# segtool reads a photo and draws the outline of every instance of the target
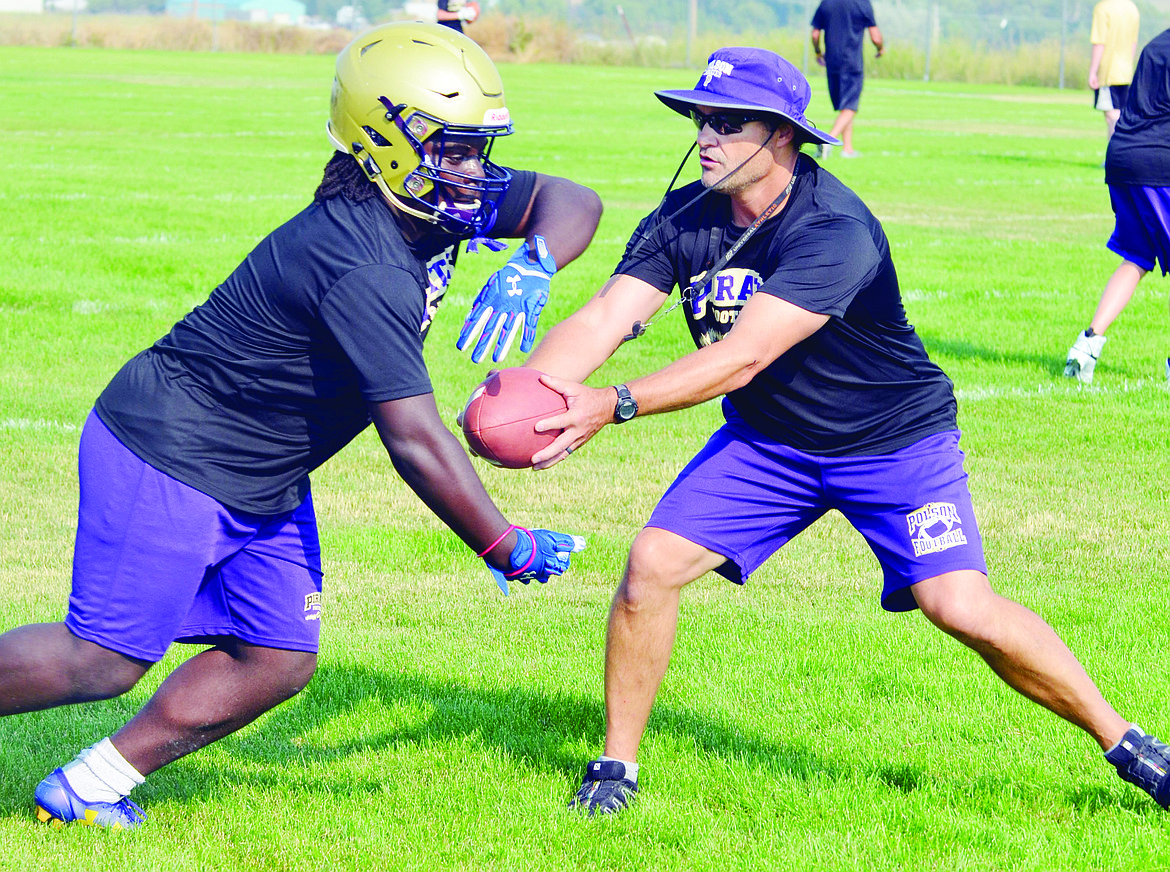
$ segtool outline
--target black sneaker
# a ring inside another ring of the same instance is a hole
[[[1121,778],[1144,789],[1164,808],[1170,807],[1170,748],[1153,737],[1134,727],[1127,732],[1117,746],[1105,755],[1106,760],[1115,766]]]
[[[626,770],[624,764],[619,761],[594,760],[587,764],[582,785],[569,804],[569,808],[582,811],[589,815],[615,813],[625,808],[632,800],[637,791],[637,783],[625,778]]]

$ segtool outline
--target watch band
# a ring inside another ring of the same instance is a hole
[[[617,401],[614,412],[614,423],[622,423],[635,417],[638,411],[638,405],[632,396],[626,385],[623,384],[614,386],[617,396]]]

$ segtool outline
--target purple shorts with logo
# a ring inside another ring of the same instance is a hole
[[[294,511],[273,517],[238,512],[144,463],[111,433],[94,411],[83,429],[80,448],[80,504],[68,614],[65,623],[75,635],[128,656],[156,663],[172,642],[213,643],[217,637],[231,636],[257,646],[317,652],[321,613],[322,572],[315,516],[310,496]]]
[[[1155,268],[1156,262],[1160,262],[1163,276],[1170,273],[1170,188],[1164,187],[1121,184],[1109,184],[1110,198],[1115,217],[1115,227],[1106,247],[1124,259],[1150,272]]]
[[[740,584],[772,554],[831,509],[839,510],[867,541],[883,568],[882,606],[891,612],[917,608],[910,585],[950,571],[971,569],[987,573],[981,539],[974,516],[957,430],[929,436],[905,448],[886,455],[837,457],[811,455],[771,440],[747,424],[724,402],[727,421],[679,475],[654,510],[647,526],[665,529],[729,559],[717,572]]]

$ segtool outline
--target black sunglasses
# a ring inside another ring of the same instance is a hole
[[[739,112],[715,112],[708,114],[693,108],[689,110],[689,115],[699,131],[706,125],[710,126],[714,132],[720,135],[726,135],[740,133],[746,124],[753,121],[761,121],[765,120],[763,116]]]

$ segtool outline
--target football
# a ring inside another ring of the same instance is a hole
[[[539,433],[534,428],[537,422],[565,411],[567,407],[563,396],[540,382],[541,372],[527,367],[515,367],[497,371],[475,388],[463,412],[462,425],[464,436],[472,452],[495,466],[512,469],[530,468],[532,455],[551,444],[562,431],[556,430]]]

